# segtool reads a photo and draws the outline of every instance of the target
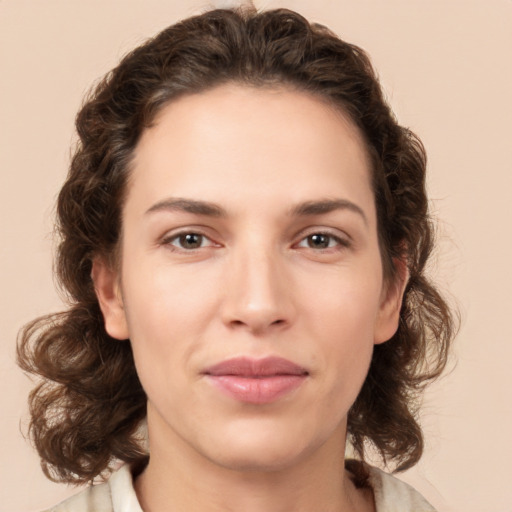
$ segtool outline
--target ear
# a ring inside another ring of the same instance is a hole
[[[105,330],[112,338],[124,340],[129,338],[128,328],[126,318],[117,271],[112,268],[103,258],[94,258],[92,267],[91,276],[102,313],[103,313]]]
[[[405,259],[399,258],[394,258],[394,263],[396,271],[395,277],[384,283],[379,310],[375,325],[374,338],[374,343],[379,344],[388,341],[397,331],[400,319],[400,312],[404,293],[409,277],[409,272]]]

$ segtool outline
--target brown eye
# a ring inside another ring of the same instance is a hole
[[[196,249],[202,246],[203,236],[199,234],[195,233],[189,233],[180,235],[177,239],[181,248],[186,249]]]
[[[323,249],[333,246],[332,242],[336,243],[332,236],[327,235],[319,233],[320,234],[314,234],[310,235],[306,238],[308,247],[315,249]]]
[[[192,250],[199,249],[204,247],[213,245],[211,241],[205,236],[201,234],[192,232],[188,232],[184,233],[178,234],[164,241],[165,244],[173,247],[179,250]]]
[[[328,232],[314,232],[301,239],[297,246],[299,248],[311,249],[320,251],[330,249],[336,250],[337,249],[341,250],[350,247],[351,244],[349,240],[343,237],[337,236]]]

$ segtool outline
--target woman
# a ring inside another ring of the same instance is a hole
[[[119,461],[126,464],[106,481],[51,510],[161,510],[316,510],[335,511],[433,510],[421,496],[405,484],[363,462],[369,444],[399,471],[414,465],[422,455],[422,432],[415,418],[420,391],[444,369],[453,323],[447,306],[423,273],[433,243],[425,190],[425,155],[420,141],[393,118],[365,52],[290,11],[223,10],[211,11],[173,25],[128,55],[96,88],[76,118],[80,142],[58,200],[59,245],[57,275],[70,296],[69,311],[37,320],[24,328],[18,350],[21,367],[44,378],[31,395],[31,432],[46,474],[55,480],[82,483],[107,475]],[[343,460],[347,440],[360,460]]]

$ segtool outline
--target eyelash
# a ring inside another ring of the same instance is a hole
[[[315,231],[308,234],[302,238],[297,245],[299,247],[310,248],[314,250],[318,250],[320,252],[339,249],[344,248],[349,248],[351,245],[350,241],[346,238],[343,238],[332,233],[323,231]],[[308,243],[313,237],[324,237],[328,239],[327,247],[311,247]],[[308,244],[307,246],[301,245],[303,243]],[[333,246],[330,242],[334,242]]]
[[[171,235],[162,239],[162,245],[169,246],[174,250],[186,252],[191,252],[206,247],[216,246],[217,244],[211,241],[209,237],[197,231],[185,231]],[[188,248],[178,246],[174,242],[178,242],[183,243],[185,238],[189,236],[195,236],[201,238],[201,245],[200,247]],[[205,241],[209,241],[208,245],[204,246],[202,244]]]
[[[186,252],[191,252],[208,247],[220,246],[214,242],[206,235],[198,231],[189,230],[173,234],[170,236],[163,238],[161,244],[172,248],[172,250]],[[298,243],[294,244],[294,247],[307,248],[312,249],[316,252],[322,252],[326,251],[339,250],[350,247],[351,243],[347,238],[343,238],[332,233],[324,231],[314,231],[302,237]],[[194,247],[190,248],[183,247],[186,237],[194,236],[200,238],[200,243],[199,247]],[[312,247],[309,243],[313,237],[324,237],[327,241],[327,247]],[[202,245],[206,241],[208,245]]]

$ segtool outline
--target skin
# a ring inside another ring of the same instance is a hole
[[[137,147],[124,207],[120,270],[114,270],[100,257],[93,264],[93,277],[109,335],[121,340],[131,339],[139,377],[148,397],[149,466],[134,484],[143,510],[232,511],[374,511],[372,492],[355,489],[343,465],[347,416],[367,374],[374,344],[388,340],[396,331],[405,278],[389,285],[383,275],[369,165],[362,139],[355,126],[344,115],[313,96],[284,88],[256,88],[226,85],[199,94],[182,97],[166,106],[143,135]],[[254,358],[281,356],[307,369],[307,377],[297,389],[268,404],[247,404],[222,393],[201,373],[209,366],[239,355]]]

